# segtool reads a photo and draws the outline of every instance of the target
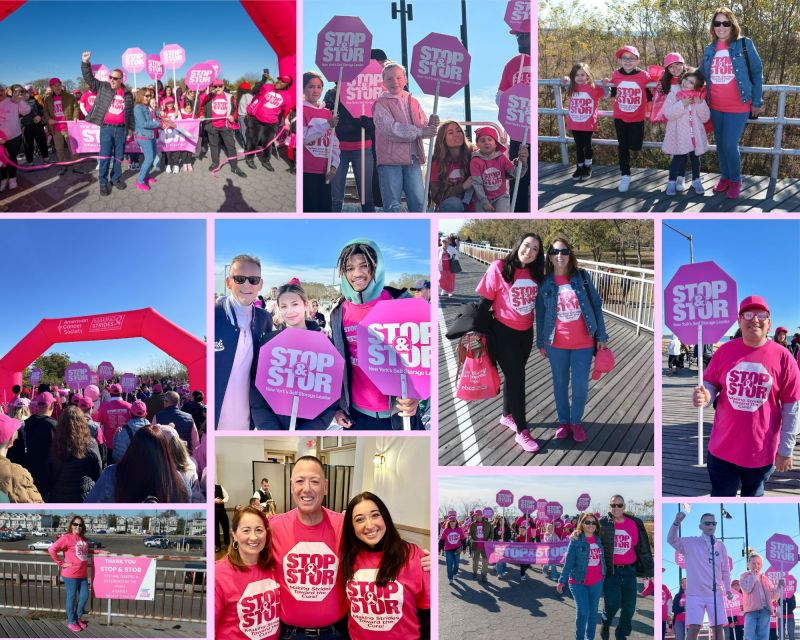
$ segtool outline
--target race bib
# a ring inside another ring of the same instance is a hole
[[[375,584],[377,569],[361,569],[355,572],[352,580],[348,582],[346,589],[350,605],[350,617],[362,628],[369,631],[380,631],[385,632],[391,630],[402,617],[404,590],[402,584],[394,580],[381,587]]]
[[[730,83],[734,78],[734,71],[728,48],[716,52],[710,68],[710,79],[713,84],[726,85]]]
[[[758,410],[767,400],[773,385],[773,378],[762,364],[753,362],[740,362],[726,374],[726,392],[729,402],[735,410],[753,413]]]
[[[280,624],[279,614],[280,610],[280,587],[273,579],[268,578],[248,584],[237,604],[237,612],[239,620],[239,628],[244,635],[253,640],[259,640],[275,635],[278,631]]]

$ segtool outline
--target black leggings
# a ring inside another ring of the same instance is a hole
[[[21,135],[6,141],[4,144],[10,160],[16,162],[23,140],[22,135]],[[15,178],[17,174],[17,168],[9,164],[0,167],[0,179],[6,179]]]
[[[687,160],[691,160],[692,179],[699,179],[700,175],[700,158],[693,152],[689,152],[689,154],[675,155],[672,158],[669,171],[669,181],[675,181],[677,177],[684,177],[687,165]]]
[[[269,162],[270,149],[266,148],[266,144],[272,140],[277,135],[280,125],[277,123],[265,124],[253,117],[248,118],[247,141],[247,152],[260,149],[259,153],[255,154],[259,157],[262,163]]]
[[[638,122],[625,122],[620,119],[615,119],[614,122],[619,145],[618,151],[620,171],[622,175],[630,175],[631,171],[630,162],[630,151],[638,151],[642,149],[644,136],[644,121]]]
[[[572,131],[572,135],[576,146],[577,164],[581,165],[586,160],[591,160],[593,157],[592,143],[593,131]]]
[[[492,324],[495,336],[495,353],[497,362],[504,375],[503,390],[503,416],[512,415],[517,426],[518,432],[528,428],[525,413],[525,367],[533,346],[533,328],[524,331],[514,330],[495,319]]]
[[[325,174],[303,173],[303,208],[304,212],[332,212],[332,207],[331,184],[325,182]],[[248,129],[248,137],[251,132]]]
[[[24,151],[27,162],[32,163],[36,146],[38,146],[40,154],[43,160],[47,161],[49,158],[49,152],[47,142],[47,136],[45,128],[43,124],[32,123],[25,126],[23,132],[25,147]]]
[[[222,540],[225,546],[228,546],[230,541],[230,525],[227,514],[224,509],[214,509],[215,524],[214,528],[215,532],[215,547],[221,547],[220,532],[220,527],[222,530]]]

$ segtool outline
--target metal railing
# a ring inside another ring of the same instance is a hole
[[[92,590],[93,570],[91,562],[89,568],[89,601],[87,607],[95,613],[113,617],[122,617],[158,620],[205,623],[206,618],[207,568],[181,567],[156,567],[155,598],[151,601],[121,600],[95,598]],[[66,612],[66,588],[61,579],[59,567],[53,562],[22,559],[18,560],[0,559],[0,607],[32,611]],[[168,560],[206,563],[204,558],[186,556],[162,556]],[[34,552],[2,550],[4,554],[26,555]]]
[[[603,312],[633,325],[638,335],[642,330],[650,333],[654,333],[654,270],[622,265],[579,259],[580,266],[590,273],[593,283],[603,302]],[[474,244],[461,241],[459,248],[461,252],[487,265],[506,256],[511,249]]]
[[[787,94],[800,94],[800,86],[780,85],[763,85],[763,93],[778,93],[777,115],[773,117],[760,116],[756,119],[748,119],[749,124],[775,126],[775,130],[772,148],[742,146],[738,147],[742,153],[772,155],[772,160],[770,177],[774,180],[778,179],[780,159],[784,156],[800,156],[800,149],[788,149],[782,147],[783,130],[785,126],[800,126],[800,118],[785,118]],[[555,115],[557,120],[558,136],[538,136],[539,143],[552,143],[560,145],[562,165],[568,166],[568,144],[575,142],[567,133],[566,120],[568,109],[564,105],[564,88],[559,79],[538,79],[538,85],[554,87],[555,108],[539,107],[537,111],[539,115]],[[597,145],[618,146],[618,141],[613,139],[595,139],[591,142]],[[662,141],[645,141],[643,147],[661,149]],[[613,117],[613,111],[598,110],[598,116],[604,118]],[[709,144],[709,149],[716,152],[716,145]],[[655,89],[656,82],[650,82],[647,86]]]

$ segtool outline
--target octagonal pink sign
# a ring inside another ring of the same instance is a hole
[[[65,385],[69,387],[73,390],[81,388],[91,383],[90,378],[91,369],[87,364],[80,362],[70,363],[65,370],[64,377]]]
[[[510,136],[512,140],[522,141],[525,136],[525,130],[528,129],[528,141],[530,137],[530,128],[532,119],[531,90],[531,84],[516,84],[501,94],[499,102],[499,120]]]
[[[372,35],[360,18],[353,16],[334,16],[320,31],[317,38],[316,61],[317,66],[329,81],[338,82],[340,71],[342,82],[352,81],[369,63],[372,44]]]
[[[790,536],[776,533],[769,537],[766,542],[765,560],[774,566],[780,567],[785,571],[790,571],[798,562],[798,546]]]
[[[543,513],[547,510],[546,509],[548,503],[548,500],[544,499],[538,499],[536,500],[535,509],[539,512]]]
[[[122,65],[125,70],[132,73],[138,73],[146,68],[146,54],[141,48],[128,48],[122,55]]]
[[[131,393],[135,392],[137,385],[137,378],[134,374],[126,373],[120,377],[120,382],[123,392],[127,393]]]
[[[94,77],[98,80],[103,82],[107,82],[109,75],[109,71],[108,67],[102,64],[95,64],[91,66],[91,70]]]
[[[676,551],[675,554],[675,562],[680,568],[685,569],[685,557],[683,553]],[[709,556],[710,554],[710,546],[709,548]]]
[[[375,60],[370,60],[369,64],[352,80],[344,82],[340,95],[340,100],[355,119],[363,114],[367,117],[372,117],[373,107],[375,100],[385,89],[382,83],[382,65]]]
[[[160,80],[164,74],[164,66],[159,56],[154,54],[152,54],[147,56],[146,61],[146,72],[149,77],[154,80]]]
[[[185,51],[179,44],[166,44],[160,52],[160,58],[163,64],[167,68],[173,67],[176,69],[180,68],[186,61],[186,56]]]
[[[469,75],[471,56],[459,39],[453,36],[437,33],[430,33],[414,45],[412,52],[412,59],[410,73],[424,93],[431,95],[436,94],[438,82],[440,96],[451,97],[469,82]]]
[[[545,510],[546,514],[551,521],[553,521],[561,517],[563,513],[563,506],[558,502],[552,501],[547,503]]]
[[[496,495],[496,501],[497,505],[503,508],[510,507],[513,503],[513,493],[510,491],[505,489],[500,491]]]
[[[738,317],[736,282],[713,261],[705,261],[681,266],[666,286],[664,292],[664,305],[665,323],[681,341],[687,344],[697,344],[698,326],[703,326],[703,344],[711,344],[721,339]]]
[[[525,514],[529,514],[536,510],[536,500],[530,496],[526,495],[519,498],[518,503],[518,509]]]
[[[104,361],[99,364],[97,368],[97,374],[101,380],[109,380],[113,378],[114,374],[114,368],[113,364],[107,361]]]
[[[207,63],[198,63],[188,69],[185,78],[185,83],[187,88],[198,91],[204,90],[214,81],[214,74],[213,67]]]
[[[590,495],[587,493],[582,493],[578,498],[576,502],[576,507],[580,512],[584,511],[590,507],[591,501]]]
[[[255,381],[256,387],[277,415],[291,416],[294,401],[297,397],[297,417],[312,420],[337,401],[341,394],[344,360],[334,346],[323,332],[287,329],[261,347]]]
[[[505,11],[504,20],[512,30],[522,32],[531,32],[531,0],[509,0]]]
[[[494,510],[490,507],[485,507],[483,510],[483,514],[484,518],[488,519],[492,519],[494,515]]]
[[[93,385],[98,385],[99,383],[99,377],[96,371],[90,371],[89,380],[90,386]]]
[[[42,370],[37,367],[32,368],[30,373],[29,380],[31,386],[35,386],[39,384],[41,380],[42,376]]]

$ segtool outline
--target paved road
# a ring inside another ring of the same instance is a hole
[[[509,564],[505,580],[498,579],[492,567],[485,584],[472,579],[471,562],[465,554],[461,559],[460,571],[453,585],[448,585],[444,560],[439,556],[439,640],[454,640],[500,638],[568,638],[574,636],[575,607],[571,596],[567,591],[560,597],[556,591],[553,582],[543,576],[538,567],[528,571],[528,580],[520,581],[518,567]],[[637,602],[637,610],[633,620],[632,640],[652,639],[654,635],[653,598],[640,598]],[[596,637],[599,638],[599,624]]]
[[[0,194],[0,204],[8,207],[10,213],[49,212],[95,212],[108,213],[145,212],[178,212],[195,213],[218,212],[292,212],[296,210],[296,176],[288,172],[286,162],[272,157],[275,172],[268,172],[256,162],[257,170],[252,170],[240,161],[239,166],[247,174],[246,178],[235,176],[227,165],[214,177],[209,173],[210,157],[197,160],[192,173],[167,174],[162,171],[151,174],[159,181],[148,194],[135,188],[136,172],[129,170],[127,160],[123,164],[123,179],[128,187],[122,191],[114,189],[109,197],[100,197],[95,161],[87,161],[78,166],[90,172],[81,175],[69,171],[62,177],[58,177],[55,168],[33,171],[18,171],[19,188],[11,192],[6,191]]]

